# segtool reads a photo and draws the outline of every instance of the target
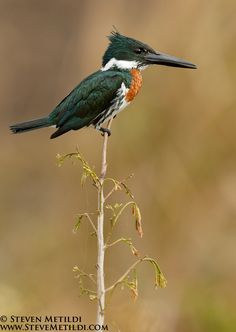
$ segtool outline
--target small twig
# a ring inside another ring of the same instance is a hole
[[[81,294],[87,294],[91,300],[93,300],[97,298],[96,293],[96,291],[91,290],[87,288],[82,287],[81,290]]]
[[[145,256],[145,257],[139,259],[131,265],[121,277],[109,287],[105,290],[106,293],[111,291],[118,285],[122,283],[123,283],[126,278],[135,267],[139,264],[145,261],[148,262],[152,264],[155,270],[155,284],[156,288],[158,285],[159,287],[164,288],[166,285],[166,280],[161,271],[157,263],[154,259]]]
[[[118,190],[122,190],[122,186],[123,187],[128,195],[133,199],[135,198],[125,183],[128,179],[132,177],[134,175],[130,175],[128,178],[124,179],[121,181],[115,181],[114,179],[110,178],[108,178],[104,179],[104,183],[106,181],[112,181],[114,184],[114,186],[108,193],[105,197],[104,200],[106,201],[114,192]]]
[[[85,215],[90,223],[96,234],[97,236],[97,229],[91,218],[88,213],[83,214]]]
[[[136,203],[132,201],[131,201],[129,202],[128,202],[123,206],[115,217],[113,221],[112,222],[112,229],[107,236],[106,242],[106,246],[107,245],[112,235],[113,231],[113,229],[116,223],[120,216],[126,208],[130,205],[134,205]]]
[[[115,186],[109,191],[111,192],[108,192],[108,193],[105,197],[104,199],[105,201],[117,190]]]
[[[109,248],[121,242],[126,242],[130,240],[123,238],[119,238],[121,239],[118,239],[111,243],[110,244],[106,243],[105,248]]]
[[[111,243],[106,243],[105,248],[106,249],[107,249],[117,244],[122,242],[128,245],[133,255],[139,258],[140,256],[138,251],[134,246],[131,239],[123,238],[123,237],[119,239],[118,239]]]
[[[126,271],[114,284],[107,288],[105,289],[106,293],[113,290],[116,286],[124,281],[124,280],[135,267],[140,263],[145,260],[145,256],[144,258],[141,258],[132,264]]]
[[[126,208],[130,205],[134,205],[136,203],[132,201],[128,202],[120,209],[120,210],[113,221],[113,227],[114,227],[116,223],[120,216]]]
[[[89,279],[95,284],[96,284],[96,280],[94,279],[93,274],[89,274],[80,269],[76,266],[75,266],[73,270],[74,272],[78,272],[78,276],[77,274],[76,278],[80,278],[85,277]]]

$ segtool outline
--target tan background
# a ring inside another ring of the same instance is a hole
[[[76,144],[90,163],[99,169],[102,137],[95,131],[89,130],[69,133],[53,141],[48,139],[53,130],[47,129],[17,136],[9,134],[8,125],[14,123],[46,115],[80,80],[100,67],[102,55],[107,45],[106,37],[114,25],[123,33],[146,42],[158,50],[181,57],[198,64],[199,69],[194,71],[163,67],[150,68],[145,71],[143,89],[132,105],[113,122],[113,133],[109,142],[109,175],[121,179],[134,172],[135,178],[129,183],[142,210],[145,235],[141,241],[137,238],[130,215],[126,214],[115,235],[131,236],[141,252],[157,259],[168,280],[168,288],[154,291],[152,270],[148,265],[138,268],[140,297],[134,304],[126,290],[116,292],[109,303],[107,318],[111,331],[130,331],[167,332],[236,331],[235,300],[236,255],[235,250],[236,226],[236,118],[235,77],[236,69],[235,52],[236,28],[235,24],[236,4],[233,0],[207,2],[202,0],[159,1],[149,0],[144,1],[14,0],[0,0],[0,58],[1,160],[0,177],[1,231],[0,254],[1,267],[0,290],[0,312],[7,314],[81,314],[84,322],[93,323],[95,315],[95,305],[85,297],[79,298],[79,287],[72,271],[74,264],[93,272],[96,248],[95,241],[89,237],[89,226],[84,222],[78,235],[72,232],[75,214],[95,209],[95,191],[88,186],[84,189],[80,188],[81,168],[68,163],[62,168],[56,167],[55,154],[74,151]],[[119,246],[107,255],[106,266],[107,284],[120,275],[134,259],[127,249]],[[124,200],[124,196],[117,195],[114,200]]]

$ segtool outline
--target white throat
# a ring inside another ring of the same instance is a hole
[[[101,68],[102,71],[106,71],[115,66],[120,69],[125,69],[129,70],[130,69],[137,68],[139,66],[139,62],[135,61],[119,60],[115,59],[117,58],[113,58],[107,62],[105,66]],[[144,69],[142,66],[140,69]]]

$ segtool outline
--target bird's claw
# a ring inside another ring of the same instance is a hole
[[[99,130],[102,132],[102,136],[106,135],[104,134],[107,133],[108,134],[108,138],[111,134],[111,130],[110,129],[101,127]]]

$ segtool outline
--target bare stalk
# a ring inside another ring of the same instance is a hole
[[[104,194],[103,185],[106,174],[107,168],[107,152],[108,134],[104,132],[104,137],[103,144],[102,153],[101,174],[99,179],[100,183],[98,190],[98,207],[97,230],[97,243],[98,247],[97,264],[97,297],[98,301],[97,314],[97,324],[103,325],[104,321],[105,299],[105,292],[104,269],[104,258],[105,254],[104,231],[104,205],[105,201]],[[111,126],[112,119],[108,122],[108,130]]]

